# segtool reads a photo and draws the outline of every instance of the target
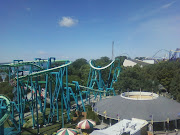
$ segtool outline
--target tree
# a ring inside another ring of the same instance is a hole
[[[175,99],[178,99],[176,100],[180,102],[180,82],[179,84],[180,78],[180,69],[179,69],[176,74],[176,76],[175,74],[171,82],[169,87],[170,89],[169,90],[171,94],[172,94]]]
[[[8,97],[12,100],[13,99],[13,95],[12,90],[13,90],[13,86],[10,85],[9,82],[1,82],[0,85],[0,94],[4,95]]]
[[[119,89],[124,92],[125,90],[126,92],[128,88],[131,91],[139,91],[141,89],[144,91],[151,91],[156,88],[157,90],[157,84],[158,86],[157,80],[153,80],[152,78],[148,77],[148,75],[145,69],[146,68],[142,68],[138,65],[133,66],[135,67],[124,67],[122,70],[118,79],[118,82],[116,82],[115,87],[115,89]]]
[[[145,57],[135,57],[135,59],[141,60],[145,59]]]
[[[3,81],[1,75],[0,78],[0,82],[2,82]]]
[[[84,65],[87,64],[87,60],[83,58],[82,58],[75,60],[72,64],[72,65],[76,70],[82,68],[80,67]]]
[[[82,58],[76,60],[69,66],[68,70],[68,74],[69,82],[76,81],[78,81],[80,85],[85,85],[85,87],[87,82],[86,81],[87,79],[85,78],[88,78],[88,75],[90,67],[89,66],[86,59]]]
[[[120,65],[123,65],[124,60],[127,59],[127,56],[118,56],[114,59],[119,59],[120,61]]]

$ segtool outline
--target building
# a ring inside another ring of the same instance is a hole
[[[146,65],[153,64],[155,64],[153,62],[154,60],[149,61],[147,60],[142,61],[140,60],[131,59],[129,60],[130,59],[125,59],[123,63],[123,66],[126,67],[131,66],[132,67],[138,64],[139,65],[142,67]]]

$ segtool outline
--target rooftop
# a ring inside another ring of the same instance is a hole
[[[123,94],[116,96],[114,96],[110,98],[104,99],[96,103],[94,107],[94,111],[98,113],[100,115],[105,116],[108,118],[114,119],[118,120],[118,115],[121,120],[124,119],[130,119],[135,118],[151,121],[153,117],[153,121],[158,122],[168,121],[167,120],[167,119],[171,120],[180,119],[179,115],[180,111],[180,103],[179,103],[174,100],[172,100],[162,96],[156,96],[158,95],[153,93],[154,96],[149,96],[148,98],[140,99],[136,97],[135,98],[122,96]]]

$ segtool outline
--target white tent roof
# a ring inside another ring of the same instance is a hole
[[[124,119],[110,127],[106,129],[100,130],[95,130],[90,134],[93,135],[118,135],[116,134],[120,135],[124,133],[126,133],[130,132],[130,135],[132,135],[139,131],[141,128],[148,124],[148,122],[144,120],[132,118],[132,120],[130,120]]]

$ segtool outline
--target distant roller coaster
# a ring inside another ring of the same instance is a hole
[[[165,60],[164,59],[168,60],[169,58],[170,61],[174,61],[180,58],[180,48],[177,48],[175,51],[171,50],[169,51],[165,49],[162,49],[156,52],[151,58],[152,59],[157,59],[155,60],[161,59]],[[165,56],[159,56],[157,55],[163,52],[166,52],[162,54]]]
[[[175,60],[180,59],[180,48],[177,48],[175,51],[171,50],[169,54],[169,59],[171,60]]]

